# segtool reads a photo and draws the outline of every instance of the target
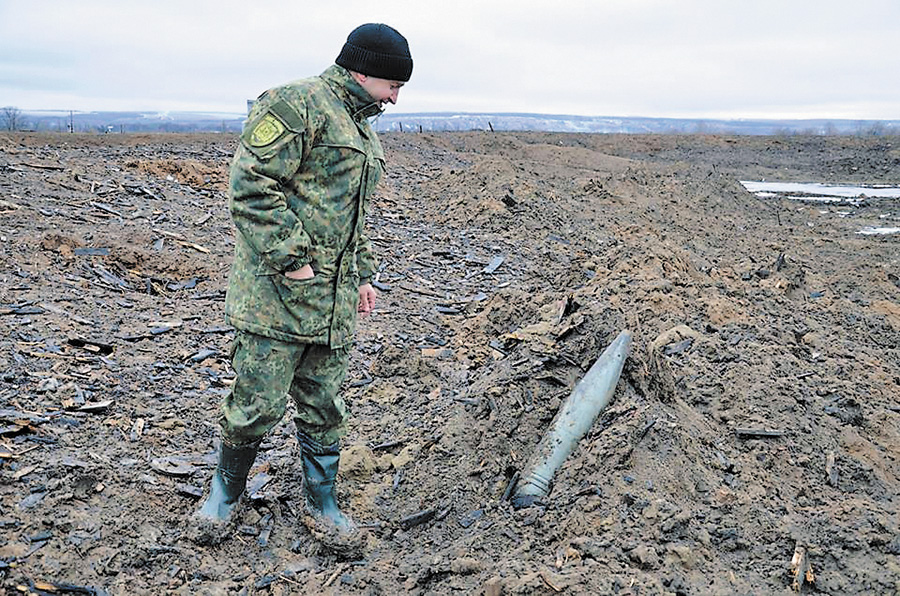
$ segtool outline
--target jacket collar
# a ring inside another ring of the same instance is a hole
[[[323,72],[321,77],[344,103],[354,120],[363,120],[379,114],[383,111],[364,88],[355,80],[347,69],[337,65],[332,65]]]

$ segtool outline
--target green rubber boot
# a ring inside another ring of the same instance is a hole
[[[248,475],[258,452],[259,442],[241,447],[232,447],[223,441],[220,445],[218,465],[212,478],[208,495],[198,511],[193,514],[194,527],[193,540],[200,544],[216,544],[222,541],[229,533],[234,522],[235,514],[245,489]]]
[[[357,526],[349,516],[342,512],[338,505],[335,493],[335,481],[339,466],[340,450],[338,441],[328,446],[322,445],[303,433],[298,432],[304,481],[305,503],[308,515],[304,519],[305,524],[315,538],[326,547],[341,555],[354,556],[360,554],[364,540]]]

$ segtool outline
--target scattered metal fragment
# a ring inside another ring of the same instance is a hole
[[[190,476],[196,471],[196,467],[178,458],[172,457],[154,458],[150,464],[152,469],[164,475],[174,477],[183,477]]]
[[[111,249],[106,247],[78,247],[80,248],[75,248],[73,252],[77,256],[109,256]]]
[[[111,406],[114,404],[114,400],[105,400],[103,401],[87,403],[77,409],[77,411],[91,413],[98,413],[105,412]]]
[[[417,512],[401,519],[399,522],[400,527],[404,530],[408,530],[416,526],[421,525],[430,521],[436,516],[438,511],[437,508],[432,508]]]
[[[267,484],[271,481],[272,477],[266,472],[260,472],[256,474],[247,482],[246,493],[250,498],[252,500],[256,500],[261,498],[259,491]]]
[[[674,355],[679,354],[685,351],[690,348],[694,341],[694,338],[688,338],[676,343],[668,345],[663,348],[663,353],[666,355]]]
[[[838,487],[839,475],[836,466],[836,456],[833,450],[826,455],[826,476],[828,484],[833,487]]]
[[[212,349],[203,349],[188,357],[193,362],[200,362],[218,354],[218,350]]]
[[[372,451],[384,450],[393,448],[404,444],[407,441],[404,439],[397,439],[378,444],[371,447]]]
[[[477,509],[469,512],[458,520],[459,525],[464,528],[468,528],[481,518],[484,514],[484,509]]]
[[[80,338],[81,337],[72,337],[67,340],[67,344],[74,347],[82,348],[91,352],[98,353],[104,355],[108,355],[113,353],[114,347],[110,344],[102,342]]]
[[[783,436],[786,432],[779,430],[758,429],[752,428],[736,428],[735,431],[736,437],[742,439],[765,438],[775,438]]]
[[[490,274],[496,271],[505,260],[505,257],[499,255],[493,257],[489,263],[482,271],[481,273]]]

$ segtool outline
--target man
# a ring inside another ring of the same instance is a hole
[[[220,423],[222,436],[219,458],[208,496],[195,516],[195,539],[206,544],[220,541],[229,531],[250,470],[264,435],[283,418],[289,396],[296,407],[295,423],[304,479],[307,527],[324,545],[336,550],[358,550],[361,540],[354,522],[338,507],[333,490],[340,457],[339,439],[345,434],[348,412],[338,391],[348,369],[348,356],[358,313],[364,316],[372,311],[377,295],[370,282],[377,268],[363,225],[370,198],[384,168],[384,152],[367,119],[380,113],[385,103],[396,103],[401,86],[410,78],[413,65],[406,38],[385,24],[365,24],[351,31],[335,63],[321,75],[268,90],[254,104],[244,128],[230,171],[230,208],[236,228],[235,253],[226,300],[226,320],[237,329],[231,356],[236,379],[221,407]]]

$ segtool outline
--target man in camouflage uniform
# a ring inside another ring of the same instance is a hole
[[[337,549],[359,547],[359,533],[351,519],[338,508],[333,489],[340,456],[339,440],[346,430],[348,411],[338,391],[348,369],[348,354],[358,315],[371,312],[377,295],[370,283],[377,266],[363,227],[370,197],[384,170],[384,152],[367,119],[381,113],[383,104],[396,102],[400,87],[411,77],[412,62],[406,38],[385,24],[365,24],[352,31],[334,64],[319,76],[290,83],[264,92],[250,111],[230,172],[230,208],[237,230],[234,260],[226,300],[226,320],[236,328],[232,360],[237,379],[221,407],[222,438],[218,464],[206,499],[194,517],[199,527],[195,538],[202,542],[217,542],[226,536],[259,446],[265,434],[283,418],[289,396],[296,406],[295,422],[301,454],[309,528],[323,543]]]

